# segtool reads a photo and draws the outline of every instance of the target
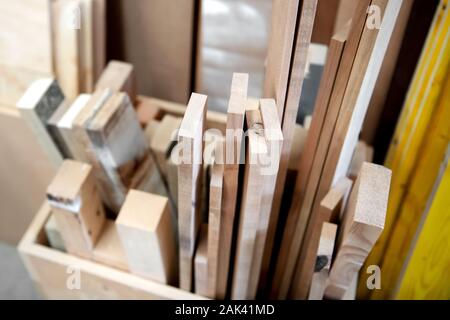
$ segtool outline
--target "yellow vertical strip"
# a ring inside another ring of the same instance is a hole
[[[411,249],[412,254],[410,261],[406,267],[403,279],[400,279],[399,288],[396,299],[450,299],[450,200],[450,167],[447,157],[447,162],[445,166],[445,171],[434,195],[430,209],[423,218],[423,228],[419,231],[415,245]]]

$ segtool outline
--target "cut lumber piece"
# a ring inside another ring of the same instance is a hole
[[[247,100],[248,80],[248,74],[238,73],[234,73],[232,80],[229,104],[228,103],[227,120],[225,138],[225,158],[223,188],[223,201],[220,228],[220,248],[218,264],[218,277],[216,298],[221,299],[225,299],[227,292],[227,287],[229,276],[229,272],[234,223],[237,206],[237,199],[239,172],[239,165],[241,162],[241,152],[245,112]]]
[[[166,178],[167,174],[167,158],[169,157],[175,141],[176,143],[177,130],[179,129],[182,119],[183,118],[175,117],[170,115],[166,115],[161,121],[158,127],[155,131],[153,135],[151,140],[150,147],[154,155],[159,168],[163,176]]]
[[[342,178],[327,194],[320,203],[319,212],[311,217],[303,242],[304,244],[300,253],[291,289],[291,296],[295,299],[307,299],[313,275],[315,271],[314,263],[316,254],[319,247],[321,231],[324,222],[332,221],[336,223],[345,207],[345,202],[352,186],[352,181],[347,178]]]
[[[92,256],[93,260],[105,265],[113,267],[121,270],[128,271],[129,269],[127,260],[124,249],[121,242],[116,225],[115,225],[114,221],[106,219],[104,227],[102,233],[99,238],[93,250]]]
[[[231,298],[237,300],[252,299],[249,290],[253,259],[260,217],[262,200],[264,189],[265,177],[263,174],[263,166],[268,154],[267,145],[261,127],[257,128],[257,123],[248,130],[248,144],[246,150],[246,159],[241,209],[237,234],[236,251],[234,265],[234,271],[232,285]]]
[[[85,15],[81,13],[81,0],[69,0],[67,1],[58,0],[54,1],[49,1],[51,8],[53,43],[55,73],[63,92],[68,99],[75,99],[81,91],[80,82],[82,75],[81,61],[83,46],[81,42],[81,34],[87,32],[85,22]]]
[[[63,158],[72,158],[72,154],[69,147],[66,142],[63,136],[58,128],[58,124],[67,112],[72,105],[65,99],[59,106],[53,114],[47,121],[47,126],[48,130],[51,135],[54,142],[58,148]]]
[[[181,151],[180,160],[178,167],[178,228],[180,245],[179,258],[180,262],[179,272],[180,288],[188,291],[192,291],[193,259],[195,244],[200,223],[200,212],[198,205],[201,187],[202,173],[203,137],[206,112],[206,103],[207,97],[204,95],[192,93],[178,133],[178,146]]]
[[[325,297],[331,299],[342,299],[364,262],[381,233],[383,231],[386,213],[389,194],[391,175],[391,171],[388,169],[379,165],[364,163],[362,167],[350,196],[343,224],[340,229],[337,244],[337,254],[332,266],[330,273],[329,281],[325,293]]]
[[[375,133],[379,126],[379,122],[384,108],[386,100],[392,81],[406,29],[414,1],[404,0],[402,4],[399,15],[395,24],[395,27],[388,46],[387,51],[384,57],[383,62],[370,102],[361,132],[361,139],[369,144],[374,144]]]
[[[50,133],[47,128],[47,122],[64,100],[64,96],[55,80],[51,78],[37,80],[29,87],[17,104],[18,107],[22,116],[33,132],[41,145],[46,152],[49,158],[55,167],[59,167],[62,162],[62,156],[58,148],[54,142]]]
[[[134,66],[128,63],[114,60],[111,60],[106,67],[100,77],[96,84],[95,89],[96,91],[100,90],[109,89],[115,92],[126,92],[133,104],[136,100],[136,87],[134,71]]]
[[[291,63],[291,58],[293,50],[294,39],[298,17],[299,0],[274,0],[272,6],[272,12],[270,33],[269,37],[264,88],[263,95],[267,98],[275,98],[277,105],[279,118],[283,119],[284,108],[288,89],[289,75]]]
[[[97,30],[94,29],[94,24],[97,19],[101,20],[101,16],[95,16],[94,10],[95,0],[81,0],[78,6],[80,15],[79,20],[81,27],[79,31],[80,50],[79,59],[79,68],[80,72],[79,81],[80,92],[92,92],[94,88],[94,63],[95,65],[94,57],[96,53],[94,47],[94,35]],[[100,39],[98,39],[101,44]]]
[[[174,147],[172,150],[170,155],[167,159],[166,168],[167,166],[167,182],[169,194],[170,194],[173,202],[176,208],[178,208],[178,167],[176,161],[173,159],[176,159],[176,141]]]
[[[173,226],[174,226],[169,209],[169,203],[167,198],[157,195],[136,190],[130,190],[116,220],[116,224],[121,242],[126,254],[130,271],[138,275],[149,278],[162,283],[174,285],[176,281],[176,236]]]
[[[65,252],[66,251],[63,239],[57,225],[56,219],[52,213],[45,225],[45,232],[48,242],[52,248]]]
[[[219,246],[221,227],[221,221],[223,193],[224,167],[223,161],[224,157],[223,143],[218,142],[215,147],[214,161],[211,167],[211,174],[209,190],[209,201],[208,224],[208,242],[207,246],[208,264],[208,290],[206,296],[213,298],[216,297],[218,277],[218,264],[220,248]]]
[[[278,108],[285,111],[279,113],[282,124],[283,140],[283,144],[281,152],[281,156],[274,197],[273,200],[271,217],[273,217],[271,222],[274,227],[278,224],[278,220],[283,192],[285,184],[294,133],[302,88],[305,74],[309,46],[316,12],[317,0],[304,0],[302,3],[301,11],[297,19],[296,36],[289,78],[289,85],[287,89],[285,105],[279,105],[280,101],[277,101]],[[267,284],[265,280],[269,267],[273,246],[274,231],[270,230],[264,255],[265,257],[263,261],[260,284],[261,288],[265,288]]]
[[[209,233],[207,224],[202,224],[199,231],[199,237],[196,251],[194,261],[194,267],[195,289],[195,293],[208,298],[210,292],[209,289],[209,283],[208,270],[209,266],[208,255],[208,239]]]
[[[316,256],[314,271],[309,292],[308,300],[322,300],[325,291],[326,285],[328,279],[331,262],[333,254],[337,231],[337,225],[332,223],[324,222],[321,229],[319,244],[317,251]]]
[[[373,158],[373,151],[374,153],[373,147],[372,147],[368,145],[363,141],[359,141],[355,148],[350,166],[348,173],[349,178],[350,178],[354,181],[355,181],[360,170],[363,162],[372,162]]]
[[[257,291],[260,277],[263,255],[270,226],[274,224],[273,219],[271,215],[272,209],[273,196],[275,191],[277,175],[279,167],[280,158],[283,141],[283,135],[281,129],[281,123],[278,117],[277,107],[274,99],[260,99],[260,119],[248,127],[252,128],[263,125],[263,132],[267,147],[267,157],[266,161],[261,169],[261,173],[264,177],[264,189],[262,193],[260,214],[255,246],[253,253],[252,268],[248,281],[249,285],[248,297],[252,299],[256,298]]]
[[[86,162],[88,161],[85,155],[83,147],[79,142],[75,135],[73,125],[74,121],[78,115],[83,109],[91,98],[91,94],[80,94],[70,106],[69,108],[65,113],[60,119],[57,124],[57,129],[69,151],[72,159],[79,161]]]
[[[89,259],[92,255],[92,251],[102,231],[105,220],[105,214],[96,188],[94,175],[92,166],[71,160],[65,160],[52,181],[47,190],[47,198],[50,204],[64,243],[67,252]]]

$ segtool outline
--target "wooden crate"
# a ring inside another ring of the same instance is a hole
[[[18,247],[20,254],[33,281],[43,297],[50,299],[185,299],[189,300],[198,299],[204,299],[203,297],[166,285],[134,275],[128,272],[103,265],[93,261],[84,259],[50,248],[48,244],[44,230],[44,225],[52,213],[49,205],[46,201],[41,207],[23,237]],[[75,267],[80,276],[80,289],[69,289],[67,285]]]

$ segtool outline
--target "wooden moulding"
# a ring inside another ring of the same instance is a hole
[[[200,211],[198,207],[202,176],[202,169],[203,139],[206,110],[206,96],[193,93],[187,106],[186,111],[179,130],[178,137],[178,145],[181,150],[180,164],[178,166],[178,228],[179,236],[180,288],[188,291],[192,291],[193,259],[198,230],[200,225]]]
[[[19,109],[22,117],[26,122],[47,154],[50,160],[55,167],[59,167],[61,164],[63,159],[60,151],[54,142],[53,137],[47,127],[47,122],[52,116],[64,100],[64,96],[55,79],[49,78],[44,78],[33,82],[17,103]]]
[[[176,252],[176,238],[174,228],[174,222],[170,213],[168,199],[164,197],[135,190],[130,190],[127,195],[126,199],[116,220],[116,224],[121,242],[125,251],[129,267],[131,272],[150,279],[166,284],[176,284],[177,257]]]
[[[22,259],[33,281],[44,297],[51,299],[170,299],[181,300],[204,299],[203,297],[181,290],[177,288],[159,283],[104,264],[74,256],[48,247],[44,234],[44,226],[52,213],[49,204],[45,202],[35,216],[23,237],[18,247]],[[67,287],[68,271],[74,268],[80,272],[81,286],[80,290],[72,290]],[[97,246],[101,244],[108,228],[108,222],[105,230],[98,241]]]
[[[65,160],[47,189],[47,197],[50,203],[60,233],[65,247],[69,253],[82,257],[89,258],[92,256],[92,251],[104,226],[105,218],[105,214],[96,187],[92,166],[70,160]]]
[[[227,292],[227,287],[229,276],[229,271],[234,220],[235,220],[237,198],[239,171],[239,165],[241,157],[242,134],[243,132],[245,111],[247,98],[248,82],[248,74],[234,73],[231,86],[230,98],[228,106],[226,128],[225,158],[223,188],[223,202],[220,226],[220,246],[218,265],[218,275],[216,295],[217,299],[225,299]],[[232,135],[227,138],[227,132]]]
[[[391,171],[384,167],[377,165],[368,163],[364,163],[359,174],[356,182],[349,199],[348,208],[345,214],[343,223],[340,229],[336,247],[338,251],[330,272],[329,281],[325,291],[325,297],[332,299],[342,299],[354,280],[364,262],[384,228],[385,219],[389,194],[391,175]]]

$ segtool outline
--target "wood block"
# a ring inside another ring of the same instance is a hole
[[[242,136],[243,132],[245,110],[246,106],[248,85],[248,74],[234,73],[231,86],[230,99],[228,105],[226,130],[225,151],[225,158],[223,188],[223,202],[220,227],[221,228],[219,241],[221,249],[219,253],[217,290],[216,297],[219,299],[224,299],[226,295],[229,272],[231,249],[234,221],[236,211],[239,171],[239,165],[241,157]]]
[[[46,152],[49,158],[56,167],[59,167],[62,161],[62,156],[51,135],[47,128],[47,122],[63,101],[64,100],[64,96],[55,80],[51,78],[37,80],[29,87],[17,104],[23,118],[32,130],[40,144]]]
[[[320,205],[319,212],[311,217],[305,234],[304,243],[298,261],[290,295],[295,299],[307,299],[311,283],[314,272],[314,261],[319,245],[322,226],[325,222],[332,221],[337,222],[341,213],[345,207],[345,201],[351,189],[352,181],[347,178],[342,178],[327,194],[322,200]]]
[[[337,243],[337,254],[331,270],[328,284],[325,292],[325,296],[330,299],[342,299],[364,262],[381,233],[383,231],[390,187],[391,171],[384,167],[377,165],[368,163],[364,163],[358,177],[349,199],[348,208],[344,218],[344,222],[339,232],[339,237]]]
[[[128,63],[114,60],[111,60],[106,67],[97,82],[95,88],[96,91],[100,90],[109,89],[115,92],[126,92],[130,98],[131,102],[134,103],[136,99],[136,85],[135,80],[134,69],[133,65]]]
[[[127,260],[124,249],[119,236],[117,228],[113,220],[106,219],[104,227],[102,233],[99,238],[93,250],[93,260],[105,265],[113,267],[121,270],[128,271],[129,269]]]
[[[116,220],[116,226],[127,258],[130,271],[136,274],[167,284],[175,284],[176,274],[176,240],[168,204],[168,198],[135,190],[130,190]]]
[[[333,254],[337,231],[337,225],[332,223],[324,222],[322,226],[320,237],[319,244],[316,256],[314,271],[309,292],[308,300],[322,300],[324,293],[329,274],[330,267]]]
[[[198,203],[201,187],[200,183],[201,179],[202,167],[203,136],[206,112],[206,96],[193,93],[187,106],[186,111],[179,130],[178,137],[178,145],[181,151],[180,163],[178,167],[178,227],[180,246],[180,288],[188,291],[192,291],[193,259],[196,240],[200,222]]]
[[[92,168],[90,165],[70,160],[65,160],[47,190],[47,196],[66,248],[68,252],[86,258],[90,258],[94,247],[104,226],[105,216],[103,208],[95,186],[95,180]]]
[[[231,297],[233,299],[251,299],[250,284],[249,280],[251,277],[253,258],[256,242],[264,190],[265,177],[262,173],[263,168],[261,158],[267,159],[268,153],[267,145],[261,128],[257,129],[254,127],[248,130],[248,144],[246,150],[246,159],[241,209],[237,237]]]
[[[199,295],[207,297],[209,294],[209,288],[208,279],[209,281],[208,272],[208,233],[208,225],[203,223],[200,229],[199,234],[199,238],[194,260],[194,267],[195,289],[195,293]]]
[[[150,145],[152,151],[154,155],[159,168],[163,176],[166,177],[167,175],[167,159],[170,155],[170,152],[173,147],[174,142],[176,141],[177,131],[179,129],[182,118],[174,117],[170,115],[166,115],[162,120],[160,124],[153,134]]]
[[[216,296],[218,279],[218,264],[220,248],[219,243],[220,240],[222,207],[223,195],[224,164],[223,163],[223,144],[219,142],[215,147],[215,158],[211,168],[211,174],[209,190],[209,201],[208,224],[208,242],[207,246],[208,260],[208,290],[206,296],[213,298]]]

